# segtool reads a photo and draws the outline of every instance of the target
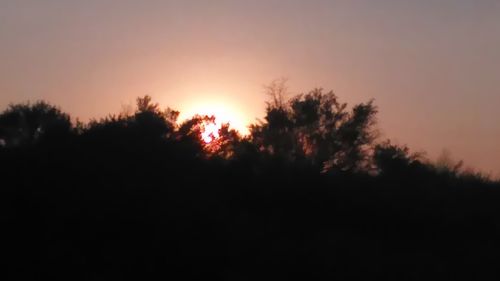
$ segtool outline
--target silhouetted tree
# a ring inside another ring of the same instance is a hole
[[[500,274],[497,267],[500,245],[500,184],[478,174],[459,171],[445,159],[445,169],[410,151],[408,147],[395,145],[389,141],[375,143],[375,107],[371,102],[359,104],[350,109],[331,92],[325,94],[320,88],[288,99],[284,81],[278,81],[268,88],[270,96],[264,120],[252,126],[250,136],[242,136],[223,123],[208,142],[201,134],[216,122],[214,116],[196,116],[181,123],[177,121],[179,112],[168,108],[163,110],[147,96],[138,98],[136,108],[84,124],[79,122],[72,128],[67,115],[47,104],[12,106],[0,114],[0,135],[5,147],[0,144],[0,221],[3,226],[0,255],[9,280],[195,280],[203,278],[219,280],[257,280],[263,277],[276,280],[426,280],[430,276],[442,279],[499,280]]]
[[[406,146],[400,146],[392,144],[389,140],[384,142],[376,145],[375,147],[373,156],[374,160],[374,164],[376,165],[378,174],[384,176],[388,175],[391,176],[396,176],[407,175],[406,172],[410,167],[424,164],[420,161],[421,155],[417,153],[415,154],[411,154],[409,148]]]
[[[140,130],[144,137],[151,137],[152,139],[170,137],[173,133],[175,129],[175,123],[179,113],[168,108],[164,113],[159,108],[159,104],[151,102],[151,97],[145,95],[145,97],[137,99],[137,110],[134,116],[135,126]]]
[[[344,170],[362,170],[366,168],[370,159],[369,154],[370,146],[377,135],[374,129],[376,109],[372,102],[357,105],[349,112],[345,103],[340,103],[333,92],[323,93],[323,89],[316,89],[306,94],[299,95],[292,98],[285,103],[281,97],[284,91],[280,85],[277,91],[274,86],[269,88],[272,101],[267,103],[265,120],[251,126],[252,141],[262,151],[291,162],[302,162],[316,166],[323,171]]]
[[[460,172],[464,164],[464,162],[460,160],[461,161],[456,161],[452,158],[451,153],[450,151],[445,149],[441,153],[438,157],[435,163],[435,166],[438,171],[442,173],[449,173],[454,175],[458,175]]]
[[[235,130],[230,128],[230,123],[221,124],[218,134],[220,135],[216,138],[210,143],[206,144],[206,147],[211,155],[219,157],[223,159],[229,159],[235,156],[236,150],[239,145],[241,141],[241,137],[239,133]]]
[[[220,124],[220,128],[217,128],[217,132],[212,132],[206,137],[210,139],[210,142],[205,142],[202,137],[203,134],[207,126],[217,127],[216,116],[196,115],[191,118],[180,124],[176,132],[177,140],[188,143],[192,143],[193,147],[198,147],[200,151],[204,151],[205,157],[209,158],[214,157],[218,157],[224,159],[228,159],[234,156],[235,147],[238,145],[241,138],[237,131],[231,129],[229,123]]]
[[[13,104],[0,114],[0,138],[6,147],[10,147],[32,145],[44,141],[57,141],[71,133],[72,127],[69,115],[63,112],[58,108],[43,101],[40,101],[33,104]]]

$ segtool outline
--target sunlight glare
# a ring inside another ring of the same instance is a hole
[[[215,122],[217,123],[212,123],[204,124],[204,126],[203,131],[201,135],[204,142],[207,144],[211,143],[214,140],[219,138],[219,131],[222,125],[222,123]]]
[[[220,102],[208,102],[204,103],[200,102],[197,104],[192,106],[181,113],[180,120],[188,119],[197,114],[200,115],[215,116],[215,123],[205,124],[205,130],[202,136],[203,140],[207,143],[211,142],[215,138],[219,138],[219,130],[222,126],[222,124],[229,123],[230,128],[237,130],[240,134],[244,135],[248,134],[248,129],[245,120],[241,114],[236,111],[233,107],[226,103]]]

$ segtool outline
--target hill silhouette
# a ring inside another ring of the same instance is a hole
[[[417,280],[436,279],[461,280],[497,280],[500,276],[497,264],[500,254],[500,184],[478,173],[462,171],[459,165],[433,164],[407,148],[379,139],[375,128],[377,109],[372,100],[349,107],[334,94],[318,89],[286,99],[283,84],[275,83],[267,89],[270,96],[264,119],[252,125],[248,136],[241,136],[226,124],[220,129],[220,137],[207,144],[200,138],[204,122],[214,122],[214,117],[200,116],[178,123],[179,112],[169,108],[164,111],[147,96],[137,99],[137,109],[129,114],[113,115],[86,123],[71,124],[69,114],[45,102],[12,105],[0,114],[0,216],[2,223],[2,260],[9,280],[195,280],[211,278],[218,280]]]

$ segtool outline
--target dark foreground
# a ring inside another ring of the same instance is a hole
[[[478,182],[463,182],[445,177],[421,181],[352,175],[319,176],[298,171],[290,171],[277,165],[259,175],[251,175],[242,169],[200,161],[197,166],[171,165],[164,163],[144,163],[137,159],[113,161],[101,154],[89,155],[61,155],[57,157],[24,155],[9,159],[9,164],[2,166],[1,214],[2,226],[2,257],[12,280],[196,280],[214,277],[218,280],[345,280],[385,278],[396,280],[423,280],[439,278],[451,280],[498,280],[500,206],[500,193],[497,186]]]
[[[351,113],[344,112],[345,106],[335,104],[335,96],[316,94],[292,100],[290,108],[280,104],[268,107],[266,121],[254,126],[250,137],[242,138],[223,128],[220,139],[209,145],[202,144],[199,135],[205,118],[196,118],[181,125],[174,124],[176,113],[171,111],[163,113],[146,98],[138,100],[138,110],[132,115],[113,117],[85,125],[71,125],[68,116],[45,104],[14,106],[0,115],[0,253],[7,280],[378,280],[500,280],[500,185],[476,174],[459,172],[459,165],[438,167],[420,160],[405,148],[387,143],[372,145],[369,130],[371,117],[375,112],[371,104],[356,106]]]

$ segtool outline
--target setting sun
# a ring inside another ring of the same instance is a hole
[[[222,125],[221,123],[215,122],[205,122],[203,125],[203,130],[201,134],[203,141],[207,144],[211,143],[214,140],[219,138],[219,131]]]
[[[219,131],[223,124],[228,124],[231,129],[237,130],[240,134],[244,135],[248,134],[248,125],[243,116],[234,109],[236,108],[228,103],[216,102],[209,102],[205,103],[200,103],[187,108],[180,114],[179,120],[183,121],[196,115],[209,116],[214,116],[216,121],[204,124],[202,135],[202,138],[205,143],[209,143],[219,137]]]

